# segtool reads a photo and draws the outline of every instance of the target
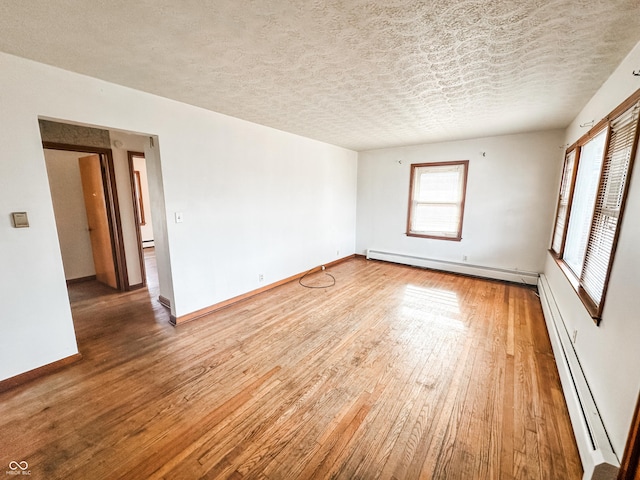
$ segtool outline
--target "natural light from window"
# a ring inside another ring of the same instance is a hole
[[[594,207],[602,165],[607,134],[607,130],[605,129],[584,145],[581,151],[577,176],[573,203],[570,216],[564,255],[564,260],[578,278],[581,275],[584,261]]]
[[[402,314],[412,318],[423,320],[430,323],[436,323],[440,326],[458,331],[466,328],[460,317],[460,306],[456,292],[446,290],[422,287],[414,285],[407,285],[404,293]]]

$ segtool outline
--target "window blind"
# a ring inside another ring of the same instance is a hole
[[[615,243],[618,235],[620,215],[630,170],[637,132],[640,103],[638,103],[611,122],[611,134],[602,169],[602,173],[595,203],[593,219],[587,245],[584,263],[580,279],[582,287],[599,310],[607,282],[615,248]]]

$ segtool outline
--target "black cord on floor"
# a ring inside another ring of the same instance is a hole
[[[336,283],[336,280],[334,276],[328,272],[323,272],[332,279],[332,283],[328,285],[324,285],[318,286],[308,285],[303,283],[304,278],[311,274],[313,271],[314,273],[315,268],[314,268],[305,273],[302,277],[299,278],[299,284],[304,287],[306,288],[313,289],[321,289],[333,287]]]

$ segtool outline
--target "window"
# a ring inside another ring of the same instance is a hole
[[[407,235],[460,241],[461,236],[466,187],[468,160],[462,161],[416,164],[411,165],[410,192],[408,220],[407,225]]]
[[[560,191],[557,212],[556,223],[552,243],[552,250],[558,255],[562,253],[562,248],[565,238],[567,220],[573,192],[572,188],[575,177],[576,148],[566,154]]]
[[[597,321],[601,315],[625,201],[629,178],[636,150],[640,101],[640,89],[576,143],[566,154],[551,250],[591,315]]]
[[[607,130],[603,130],[595,137],[589,141],[581,148],[580,163],[575,183],[573,199],[569,220],[563,259],[578,278],[582,272],[582,263],[585,257],[587,242],[593,214],[593,207],[595,202],[604,154],[605,143],[607,136]]]

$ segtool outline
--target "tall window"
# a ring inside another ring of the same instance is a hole
[[[552,250],[557,254],[561,254],[565,239],[567,221],[572,198],[574,175],[576,163],[576,148],[566,154],[560,191],[557,212],[556,224],[552,242]]]
[[[407,229],[407,235],[461,241],[462,226],[466,188],[467,171],[469,161],[462,161],[416,164],[411,165],[410,193]]]
[[[592,220],[594,206],[604,154],[605,143],[607,136],[606,128],[581,148],[580,163],[574,189],[573,199],[567,232],[564,255],[564,260],[578,278],[581,274]]]
[[[593,318],[598,320],[601,316],[626,196],[628,181],[636,151],[640,108],[640,89],[569,149],[566,155],[555,226],[551,250]]]

